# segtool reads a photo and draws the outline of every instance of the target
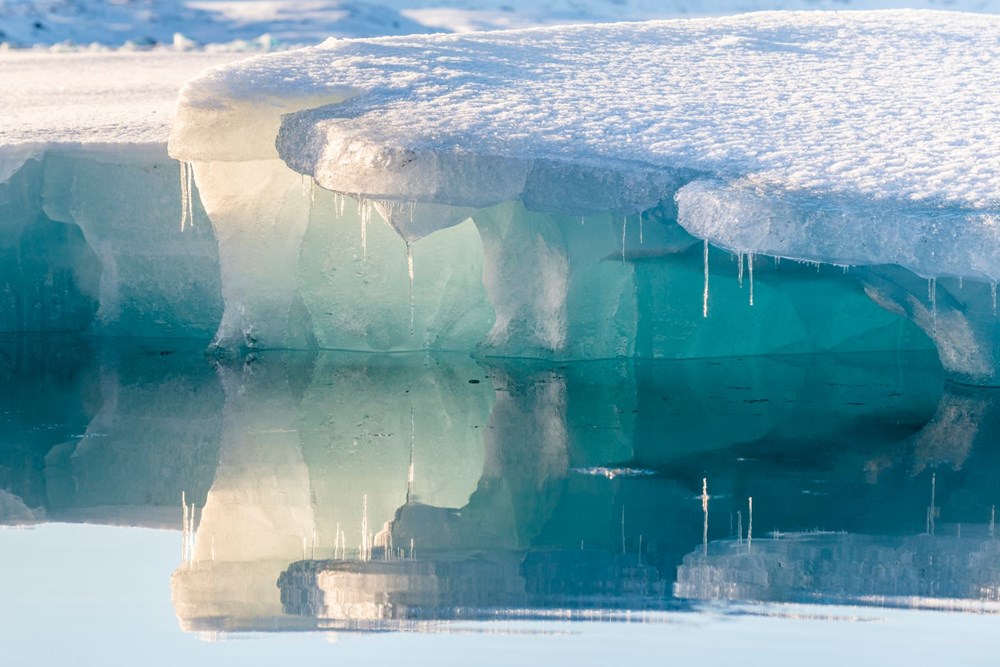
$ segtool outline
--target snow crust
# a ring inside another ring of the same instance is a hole
[[[17,155],[19,162],[48,145],[59,144],[119,145],[160,144],[166,141],[174,114],[177,92],[186,80],[205,69],[246,57],[238,53],[112,52],[81,52],[57,54],[31,51],[0,51],[0,119],[0,183],[19,166],[13,159]]]
[[[412,37],[369,41],[330,41],[318,48],[264,57],[220,71],[187,87],[181,105],[193,109],[211,99],[235,107],[257,96],[263,84],[268,96],[306,97],[344,85],[359,92],[347,101],[286,116],[277,139],[278,154],[295,170],[313,176],[322,187],[372,196],[480,207],[521,196],[538,163],[578,167],[607,174],[658,174],[616,206],[630,213],[672,196],[678,170],[717,179],[724,187],[697,186],[681,196],[681,224],[695,235],[727,248],[749,252],[776,250],[759,241],[769,233],[782,238],[782,256],[842,263],[869,261],[900,263],[924,274],[1000,276],[1000,253],[959,257],[942,264],[932,251],[914,263],[917,242],[944,249],[944,242],[971,251],[995,224],[1000,198],[1000,67],[1000,18],[959,14],[905,11],[886,13],[771,13],[720,19],[566,28],[459,36]],[[769,199],[802,201],[806,216],[719,216],[742,191]],[[871,232],[855,243],[887,243],[876,253],[843,252],[828,240],[843,228]],[[214,159],[203,143],[174,131],[172,153],[186,159]],[[946,216],[919,235],[907,233],[914,215],[891,212],[903,205],[921,219]],[[888,212],[877,225],[865,225],[871,205]],[[720,190],[736,190],[715,208],[704,205],[707,198],[720,202]],[[822,209],[827,220],[812,225],[807,212]],[[575,200],[573,205],[600,210],[606,203]]]

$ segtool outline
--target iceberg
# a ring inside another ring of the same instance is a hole
[[[936,349],[950,379],[983,386],[1000,383],[1000,338],[995,311],[1000,180],[995,75],[1000,17],[946,12],[900,11],[828,13],[796,12],[479,33],[345,40],[233,62],[235,55],[177,53],[186,66],[218,64],[187,82],[174,109],[160,113],[166,89],[138,94],[111,111],[121,131],[102,122],[81,85],[66,88],[82,113],[46,111],[26,85],[12,126],[0,130],[0,208],[13,233],[4,237],[3,330],[83,331],[99,335],[210,338],[219,352],[271,349],[339,349],[371,352],[433,350],[548,359],[679,358],[799,353]],[[89,58],[127,65],[122,54],[77,54]],[[142,54],[138,61],[159,68],[164,54]],[[142,90],[134,75],[122,85]]]
[[[676,357],[832,350],[907,349],[934,344],[952,379],[985,385],[998,382],[998,342],[993,303],[999,266],[1000,158],[992,109],[1000,18],[953,13],[893,11],[836,13],[763,13],[723,18],[364,40],[329,40],[318,47],[259,57],[206,73],[183,88],[169,144],[170,155],[193,166],[194,179],[220,240],[224,313],[216,344],[293,347],[310,335],[320,345],[366,349],[477,348],[496,354],[574,358],[626,356]],[[426,295],[426,282],[471,314],[459,330]],[[358,318],[357,298],[386,304],[382,312]],[[406,268],[409,280],[394,299],[384,284]],[[441,278],[481,273],[483,280],[440,286]],[[323,235],[327,250],[303,239]]]

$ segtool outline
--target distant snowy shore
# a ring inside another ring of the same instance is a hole
[[[645,20],[665,18],[725,15],[756,11],[791,10],[937,9],[1000,14],[1000,0],[481,0],[108,0],[0,0],[0,47],[73,48],[110,48],[145,49],[156,47],[184,50],[199,48],[260,51],[316,44],[328,37],[366,37],[434,32],[458,32],[529,27],[562,24]]]

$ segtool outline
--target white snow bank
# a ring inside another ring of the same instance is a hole
[[[168,52],[42,53],[30,51],[0,51],[0,134],[0,182],[4,181],[5,156],[24,156],[32,145],[40,150],[47,144],[107,144],[130,145],[166,142],[174,115],[177,92],[186,80],[204,69],[246,57],[233,53],[172,53]]]
[[[294,106],[307,110],[284,117],[276,145],[281,156],[297,172],[312,175],[325,188],[375,197],[478,207],[516,198],[554,199],[541,207],[547,209],[617,209],[625,213],[647,208],[697,176],[719,182],[682,192],[680,221],[691,233],[740,252],[780,251],[780,255],[835,263],[896,262],[922,273],[1000,277],[1000,253],[991,251],[1000,207],[1000,17],[927,11],[754,14],[723,18],[329,42],[319,47],[265,56],[213,72],[188,84],[171,139],[171,154],[186,160],[271,158],[270,139],[259,134]],[[237,129],[248,126],[260,129],[252,143]],[[913,217],[938,221],[919,225],[913,233]],[[316,108],[317,100],[339,102]]]

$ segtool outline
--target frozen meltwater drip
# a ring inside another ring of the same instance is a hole
[[[737,531],[738,545],[742,545],[743,539],[742,512],[737,510]]]
[[[993,538],[995,535],[995,505],[992,505],[991,507],[989,527],[989,537]]]
[[[180,177],[181,199],[182,214],[180,223],[181,231],[185,230],[188,224],[193,225],[193,202],[192,191],[194,187],[193,176],[193,166],[188,161],[180,161]]]
[[[195,510],[195,504],[186,504],[186,494],[182,490],[182,561],[184,565],[189,566],[194,562],[195,544],[195,530],[194,526]]]
[[[703,300],[703,318],[708,318],[709,285],[709,245],[707,239],[703,245],[704,275]]]
[[[367,229],[371,216],[372,206],[370,200],[358,197],[358,210],[361,223],[361,235],[362,253],[363,259],[367,260]]]
[[[303,197],[308,197],[311,203],[315,203],[315,181],[312,176],[306,174],[302,174],[301,189],[301,193]]]
[[[367,514],[368,504],[368,497],[365,493],[363,496],[363,509],[361,525],[361,540],[358,553],[358,559],[365,562],[370,561],[370,550],[371,546],[369,538],[368,518]]]
[[[409,285],[409,331],[411,338],[414,334],[414,273],[412,247],[410,243],[406,241],[406,250],[407,266]]]
[[[187,208],[186,204],[187,198],[187,178],[186,173],[187,169],[186,162],[182,161],[179,164],[180,191],[181,197],[181,215],[180,228],[182,232],[185,231],[187,219]]]
[[[748,253],[748,269],[749,291],[749,305],[754,306],[754,282],[753,277],[754,253]]]
[[[994,316],[998,315],[997,314],[997,281],[993,281],[991,284],[992,311]]]
[[[707,478],[703,478],[702,483],[702,489],[701,500],[703,515],[703,554],[707,555],[708,547],[708,505],[709,497],[707,491]]]
[[[644,244],[644,227],[642,211],[640,211],[638,215],[639,217],[639,235],[640,245]]]
[[[742,252],[738,252],[738,283],[741,290],[743,286],[744,266],[744,257]]]
[[[186,564],[188,561],[188,507],[186,503],[186,494],[182,490],[182,563]]]
[[[748,498],[748,519],[747,542],[747,551],[749,552],[752,545],[752,537],[753,515],[753,507],[752,496]]]

